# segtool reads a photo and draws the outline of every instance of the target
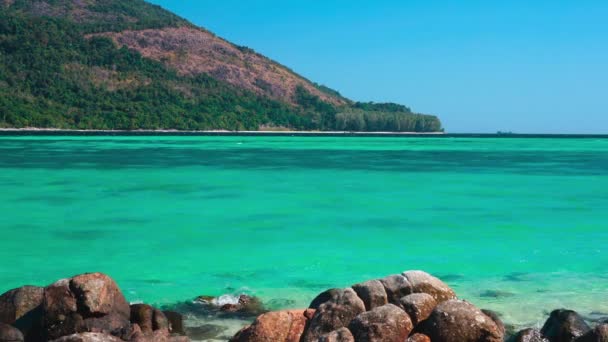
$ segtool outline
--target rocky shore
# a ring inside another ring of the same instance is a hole
[[[608,319],[593,323],[587,322],[574,311],[562,309],[553,311],[541,329],[532,328],[516,331],[502,322],[498,313],[480,309],[468,302],[458,299],[454,291],[439,279],[421,271],[410,271],[379,279],[371,280],[342,289],[329,289],[319,294],[306,309],[265,312],[261,302],[254,297],[218,298],[202,296],[174,308],[180,312],[163,310],[144,304],[129,304],[115,282],[107,276],[99,273],[86,274],[60,280],[46,287],[25,286],[0,295],[0,342],[33,342],[46,341],[75,342],[122,341],[145,342],[161,341],[174,342],[209,339],[214,340],[204,329],[184,328],[182,314],[198,311],[225,318],[258,316],[253,323],[245,327],[229,340],[235,342],[259,342],[274,341],[297,342],[357,342],[361,341],[414,342],[496,342],[500,341],[519,342],[608,342]]]

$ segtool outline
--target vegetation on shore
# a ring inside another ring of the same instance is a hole
[[[392,104],[355,103],[342,97],[338,92],[317,84],[312,89],[341,99],[333,104],[310,92],[310,87],[298,85],[291,101],[282,101],[229,83],[205,73],[190,75],[181,74],[161,61],[143,57],[139,51],[119,46],[110,38],[88,34],[102,32],[194,26],[183,19],[143,1],[96,0],[87,3],[86,8],[76,8],[73,0],[36,1],[24,0],[0,0],[0,127],[28,127],[74,129],[164,129],[197,130],[225,129],[230,130],[257,130],[263,127],[282,127],[295,130],[415,131],[430,132],[442,130],[438,117],[412,113],[408,107]]]

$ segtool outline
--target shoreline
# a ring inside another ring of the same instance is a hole
[[[66,136],[70,135],[81,136],[256,136],[279,137],[409,137],[432,138],[577,138],[608,139],[608,134],[591,134],[569,133],[560,134],[554,133],[512,133],[508,134],[496,133],[457,133],[435,132],[400,132],[380,131],[376,132],[356,131],[276,131],[270,130],[248,131],[210,130],[177,130],[171,129],[149,130],[95,130],[44,128],[26,127],[28,128],[0,128],[0,136]]]

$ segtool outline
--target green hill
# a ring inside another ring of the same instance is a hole
[[[0,127],[29,127],[79,129],[110,129],[251,130],[281,128],[300,130],[418,131],[423,132],[441,131],[441,124],[438,117],[412,113],[408,107],[392,104],[356,103],[341,96],[339,92],[312,82],[249,48],[232,44],[159,7],[140,0],[0,0]]]

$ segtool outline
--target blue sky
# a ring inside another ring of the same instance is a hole
[[[378,0],[374,1],[260,0],[154,0],[152,1],[237,44],[247,46],[276,60],[312,80],[330,86],[353,100],[382,102],[387,101],[406,104],[415,111],[439,115],[448,132],[482,132],[511,131],[521,133],[608,133],[608,1],[582,0],[560,1],[498,1]]]

